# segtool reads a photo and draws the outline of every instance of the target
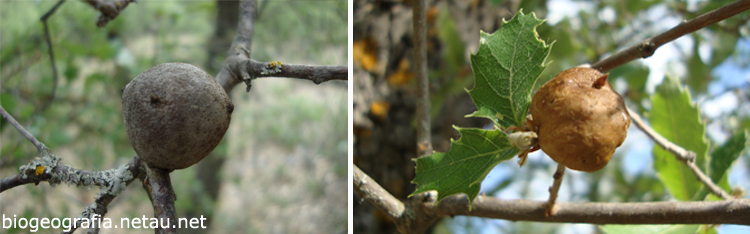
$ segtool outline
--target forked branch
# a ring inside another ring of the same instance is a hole
[[[230,48],[227,53],[227,57],[222,66],[222,68],[216,76],[216,79],[228,94],[233,87],[242,82],[247,85],[247,91],[250,90],[252,80],[261,77],[283,77],[305,79],[312,81],[317,84],[332,80],[348,80],[347,66],[302,65],[290,64],[284,64],[280,62],[272,62],[268,63],[260,62],[251,59],[251,52],[252,38],[254,31],[254,23],[257,14],[256,9],[258,3],[254,0],[248,0],[240,2],[240,14],[238,24],[237,32]]]
[[[663,45],[689,33],[691,33],[700,29],[718,22],[750,9],[750,0],[739,0],[699,16],[691,20],[683,22],[669,30],[656,36],[647,39],[639,43],[617,53],[601,61],[594,63],[592,67],[604,72],[639,58],[647,58],[653,55],[656,49]]]
[[[645,124],[638,114],[628,108],[628,111],[631,117],[632,122],[648,136],[658,145],[664,149],[675,155],[678,160],[686,164],[686,165],[695,175],[699,181],[705,185],[707,189],[715,195],[724,199],[731,199],[732,196],[715,184],[695,163],[696,153],[686,150],[664,138],[649,126]]]

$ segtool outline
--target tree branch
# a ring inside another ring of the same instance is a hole
[[[750,225],[750,199],[738,199],[718,201],[660,202],[625,203],[597,203],[591,202],[577,203],[565,202],[557,203],[558,208],[554,216],[545,216],[545,201],[516,200],[504,200],[491,197],[479,196],[474,200],[471,211],[468,211],[468,198],[464,195],[454,195],[443,200],[434,208],[439,215],[467,215],[480,217],[504,219],[514,221],[560,222],[571,223],[614,224],[735,224]]]
[[[304,79],[310,80],[317,84],[331,80],[348,80],[347,66],[296,65],[294,64],[283,64],[279,62],[264,63],[250,59],[251,53],[252,36],[254,32],[254,21],[256,17],[256,10],[257,4],[255,0],[247,0],[240,3],[240,14],[237,32],[220,71],[215,78],[228,94],[233,87],[243,81],[247,86],[246,91],[250,90],[252,80],[257,78],[266,77],[284,77]]]
[[[429,84],[427,76],[427,49],[426,45],[427,41],[426,36],[426,9],[424,0],[417,0],[413,2],[413,15],[414,45],[414,66],[417,83],[416,94],[417,143],[417,156],[422,157],[427,156],[433,153],[433,149],[431,143],[431,137],[430,128],[431,124],[430,115]]]
[[[545,215],[550,216],[554,215],[557,207],[555,205],[557,196],[559,191],[566,167],[561,163],[559,163],[556,171],[553,176],[554,180],[553,185],[549,188],[550,196],[546,205]]]
[[[94,218],[100,220],[105,216],[108,211],[107,206],[119,195],[105,190],[101,190],[99,194],[95,197],[95,201],[92,205],[85,207],[78,217],[82,220],[77,221],[75,226],[71,227],[70,231],[64,233],[73,233],[77,228],[82,226],[83,219],[88,219],[93,226],[90,229],[88,233],[97,233],[101,229],[98,222],[94,222]],[[126,164],[119,168],[127,167],[126,169],[132,174],[132,178],[123,181],[128,185],[137,178],[143,180],[145,177],[145,163],[136,155]],[[124,186],[120,191],[125,190]]]
[[[431,193],[423,193],[416,199],[410,199],[406,205],[386,191],[376,182],[359,169],[355,164],[353,167],[354,189],[364,200],[369,202],[393,219],[401,233],[423,233],[429,224],[441,217],[460,215],[520,221],[567,223],[614,224],[733,224],[750,225],[750,199],[736,199],[716,201],[652,202],[630,203],[608,203],[586,202],[582,203],[560,202],[555,204],[554,215],[550,216],[546,214],[548,201],[516,200],[506,200],[484,196],[479,196],[472,202],[472,210],[469,212],[469,202],[466,195],[454,195],[441,200],[439,204],[435,207],[435,200],[437,196]]]
[[[19,124],[0,104],[0,113],[3,117],[5,119],[12,125],[37,148],[39,152],[43,152],[47,149],[45,145],[37,140],[35,137]]]
[[[373,204],[389,216],[392,220],[398,220],[402,215],[404,211],[404,205],[400,200],[396,198],[383,188],[375,181],[371,178],[358,167],[356,165],[352,165],[353,169],[353,186],[355,191],[365,200]]]
[[[146,168],[148,184],[150,188],[148,191],[150,192],[149,197],[151,198],[154,209],[154,215],[160,222],[160,229],[158,229],[158,233],[164,234],[169,233],[177,233],[176,224],[177,221],[175,213],[175,207],[174,203],[176,198],[171,182],[169,174],[171,172],[163,169],[153,168],[147,166]],[[167,227],[162,227],[161,225],[169,223]],[[168,222],[162,224],[166,219]]]
[[[41,154],[41,157],[36,157],[29,163],[20,167],[19,174],[0,179],[0,194],[8,189],[27,184],[33,183],[37,185],[41,182],[46,181],[53,187],[62,183],[73,185],[80,187],[95,186],[100,188],[100,192],[96,196],[93,204],[84,208],[84,210],[79,216],[76,225],[67,233],[71,233],[75,231],[85,219],[91,220],[96,218],[101,219],[107,212],[107,207],[116,197],[120,192],[124,191],[127,185],[137,178],[142,178],[145,174],[142,162],[137,155],[127,163],[117,168],[104,171],[92,171],[80,170],[64,164],[60,163],[61,158],[51,153],[49,149],[26,130],[0,105],[0,114],[12,125],[17,129],[31,142],[35,145]],[[90,232],[96,232],[100,227],[94,226]],[[89,222],[95,225],[96,222]]]
[[[684,35],[695,31],[740,13],[746,10],[750,9],[750,0],[739,0],[709,12],[688,21],[684,21],[678,25],[667,31],[656,36],[647,39],[599,62],[593,64],[592,67],[604,72],[639,58],[647,58],[653,55],[657,48]]]
[[[282,77],[304,79],[309,80],[317,84],[332,80],[348,80],[348,71],[347,66],[308,65],[288,64],[283,64],[279,62],[264,63],[249,59],[247,62],[248,71],[254,79],[265,77]]]
[[[101,219],[107,212],[107,207],[131,182],[137,178],[141,178],[144,174],[141,159],[136,155],[127,163],[117,168],[104,171],[88,171],[76,169],[68,165],[58,163],[62,160],[57,155],[50,154],[48,150],[44,150],[41,157],[37,157],[30,163],[20,167],[21,172],[19,174],[4,178],[0,182],[0,192],[20,185],[33,183],[37,185],[42,181],[46,181],[53,187],[59,184],[63,183],[80,187],[95,186],[99,187],[100,191],[95,197],[95,201],[92,205],[85,207],[74,227],[66,233],[72,233],[82,224],[84,219],[89,220],[91,224],[98,224],[98,222],[93,222],[93,219]],[[101,227],[93,226],[91,230],[97,230]]]
[[[695,163],[696,153],[688,151],[664,138],[643,122],[639,115],[628,108],[628,112],[631,117],[632,122],[648,136],[658,145],[664,149],[675,155],[677,159],[681,161],[696,175],[697,179],[707,187],[710,192],[723,199],[732,199],[732,196],[730,195],[713,182]]]
[[[432,210],[424,208],[423,202],[429,201],[432,197],[436,197],[435,191],[418,194],[408,199],[406,204],[397,199],[355,165],[352,165],[353,169],[353,185],[355,191],[365,200],[373,204],[377,208],[387,214],[395,223],[400,233],[422,233],[435,221],[439,218]]]
[[[246,65],[245,61],[250,59],[251,52],[252,38],[254,31],[254,23],[256,16],[256,10],[257,2],[254,0],[245,0],[240,3],[239,19],[236,34],[230,48],[227,53],[227,57],[224,62],[221,69],[215,78],[224,89],[229,94],[233,87],[245,80],[249,91],[251,77],[247,71],[249,69],[244,69]]]
[[[82,0],[87,3],[92,7],[101,13],[97,21],[97,27],[104,27],[109,22],[114,19],[132,2],[137,4],[137,0],[115,0],[111,2],[103,0]]]

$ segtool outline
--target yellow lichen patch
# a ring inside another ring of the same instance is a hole
[[[35,175],[38,176],[43,174],[45,169],[45,167],[41,165],[40,165],[36,167],[35,171]]]
[[[387,80],[388,80],[389,85],[394,86],[399,86],[408,84],[415,78],[415,74],[412,72],[410,62],[406,59],[402,59],[399,64],[397,71],[388,76]]]
[[[353,60],[357,63],[364,69],[372,73],[376,68],[378,64],[377,44],[371,39],[364,39],[357,41],[353,42],[353,46],[352,50],[353,56]]]
[[[373,102],[370,107],[370,112],[372,115],[377,117],[382,120],[387,118],[388,112],[390,107],[390,103],[383,101],[376,101],[378,102]]]
[[[269,64],[272,68],[274,68],[280,67],[284,64],[279,61],[274,61]]]

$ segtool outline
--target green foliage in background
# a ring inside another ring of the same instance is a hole
[[[695,233],[699,229],[700,225],[604,225],[600,227],[601,231],[606,234],[634,233],[643,234],[674,234]]]
[[[688,150],[696,153],[696,163],[700,169],[705,170],[706,155],[709,145],[705,135],[705,125],[701,120],[698,108],[691,101],[689,92],[681,87],[678,81],[671,77],[666,77],[661,85],[656,88],[656,93],[651,98],[653,107],[648,116],[653,129],[666,139]],[[674,197],[680,200],[690,200],[702,185],[695,177],[693,173],[671,153],[660,147],[653,147],[654,166],[659,176]]]

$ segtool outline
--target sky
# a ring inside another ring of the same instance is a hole
[[[710,99],[692,96],[698,103],[704,117],[714,118],[739,108],[750,112],[750,106],[746,103],[739,103],[738,97],[731,92],[720,94],[722,91],[743,85],[747,86],[750,81],[750,68],[743,69],[728,59],[711,72],[719,79],[709,84],[708,89],[709,95],[718,95]],[[649,94],[653,93],[656,87],[666,75],[684,77],[687,69],[679,63],[682,53],[691,53],[694,40],[690,37],[682,37],[659,48],[652,57],[639,61],[649,67],[650,72],[647,80],[646,89]],[[631,176],[640,173],[654,174],[652,154],[653,142],[632,124],[625,142],[615,155],[623,157],[622,166],[625,172]],[[512,183],[505,189],[496,196],[503,199],[520,199],[547,200],[549,193],[546,189],[553,183],[552,174],[555,170],[554,162],[546,172],[534,172],[530,185]],[[547,23],[554,25],[567,17],[573,26],[582,24],[577,18],[579,11],[595,11],[595,5],[591,2],[564,0],[552,0],[547,2]],[[508,167],[518,167],[516,158],[507,162],[503,162],[493,169],[482,184],[483,192],[512,176],[517,176],[524,173]],[[650,20],[659,19],[658,23],[649,28],[647,32],[662,32],[680,23],[682,19],[674,17],[666,17],[668,9],[665,5],[657,5],[646,11],[643,16]],[[558,201],[578,201],[582,198],[570,198],[571,190],[584,191],[590,186],[579,172],[568,170],[564,179],[573,181],[563,183],[559,193]],[[748,158],[741,156],[729,170],[728,180],[731,186],[739,186],[750,190],[750,173],[744,161]],[[480,233],[502,233],[512,222],[504,220],[495,220],[476,218],[455,217],[458,223],[470,222],[481,227]],[[586,224],[569,224],[561,226],[557,233],[595,233],[595,226]],[[721,130],[721,126],[717,122],[707,125],[707,136],[718,144],[722,144],[729,136]],[[735,225],[722,225],[718,227],[719,234],[750,233],[750,227]],[[604,21],[611,22],[616,18],[615,9],[603,9],[597,16]],[[710,57],[710,43],[702,43],[698,49],[702,60],[707,61]],[[541,150],[529,155],[529,163],[541,160],[550,160]],[[750,51],[750,38],[742,38],[738,42],[737,51]],[[701,1],[691,0],[688,3],[688,10],[695,10]],[[521,196],[522,189],[531,189],[526,197]],[[599,189],[612,189],[605,185]]]

